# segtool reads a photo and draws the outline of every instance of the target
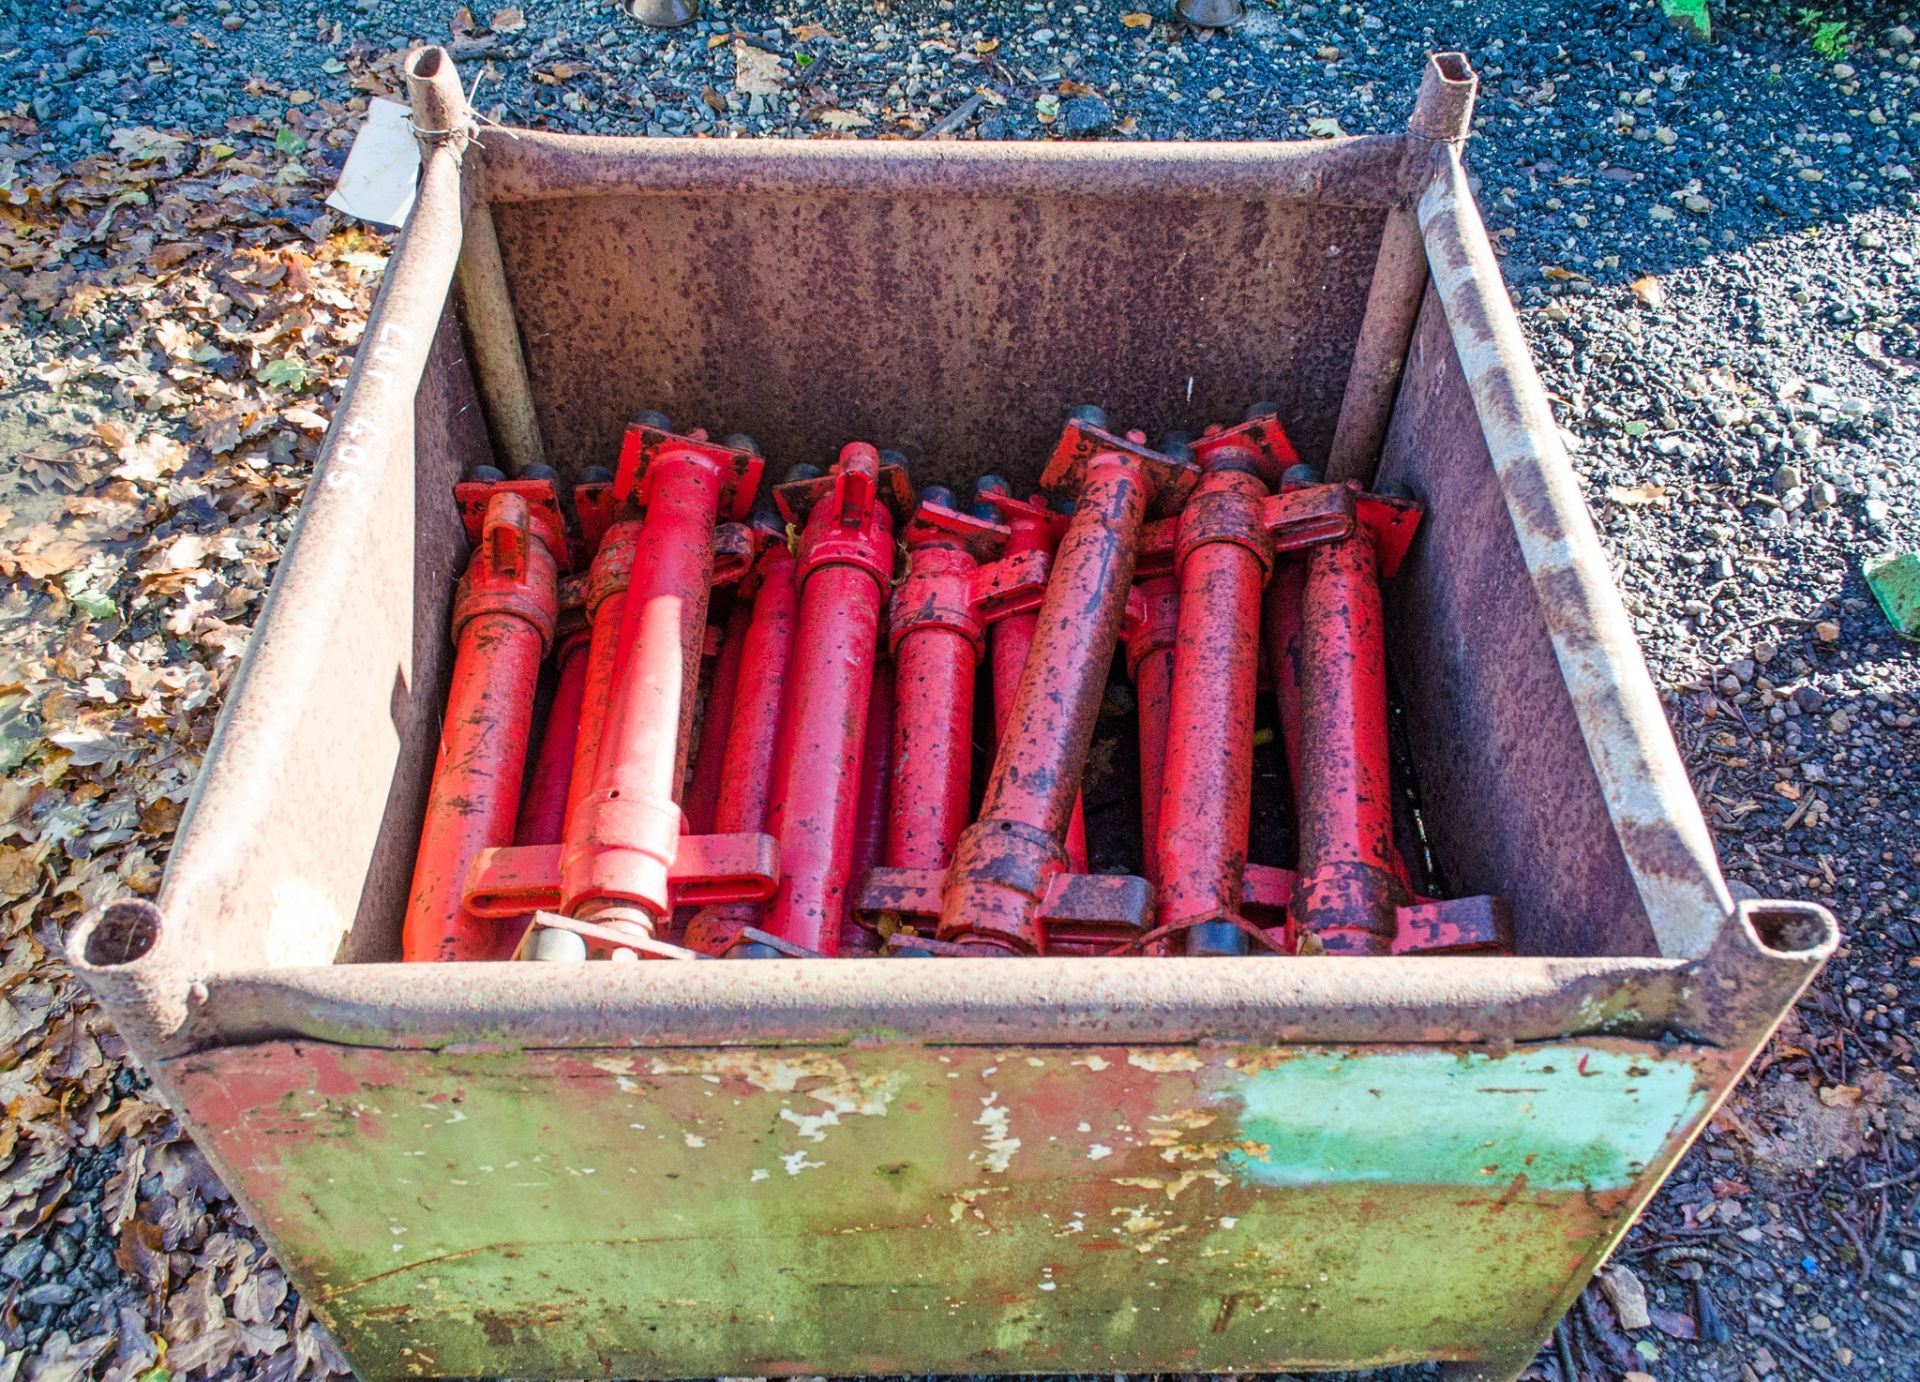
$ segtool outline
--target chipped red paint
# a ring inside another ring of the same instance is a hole
[[[1144,877],[1158,889],[1159,883],[1158,853],[1160,809],[1168,731],[1180,586],[1176,577],[1164,573],[1138,581],[1129,600],[1125,637],[1127,664],[1136,691]]]
[[[1510,949],[1512,921],[1502,900],[1483,897],[1442,900],[1413,899],[1395,843],[1387,718],[1389,712],[1380,574],[1398,563],[1420,514],[1411,503],[1366,497],[1357,505],[1363,521],[1344,539],[1314,547],[1306,554],[1301,616],[1301,728],[1297,794],[1300,865],[1288,908],[1293,931],[1303,950],[1346,955]]]
[[[409,961],[500,959],[511,953],[503,928],[468,911],[461,897],[468,870],[481,850],[511,841],[518,812],[539,671],[558,618],[556,551],[565,552],[563,533],[542,508],[529,505],[523,494],[504,486],[487,501],[474,554],[456,597],[453,621],[456,652],[432,786],[430,790],[403,927],[402,954]]]
[[[739,683],[747,630],[751,621],[751,605],[745,598],[735,597],[721,630],[719,650],[712,673],[684,808],[687,830],[697,834],[712,833],[726,757],[725,752]]]
[[[778,517],[766,515],[762,551],[735,598],[752,601],[751,619],[742,646],[742,663],[727,740],[719,794],[715,810],[715,829],[724,834],[765,832],[781,727],[780,710],[793,644],[798,605],[795,560]],[[685,943],[714,955],[726,951],[742,927],[755,924],[761,908],[742,902],[705,909],[690,920]]]
[[[620,636],[624,619],[625,596],[631,578],[634,554],[643,537],[643,521],[637,517],[617,521],[608,528],[590,566],[586,583],[585,610],[592,627],[580,725],[570,779],[563,838],[573,833],[580,805],[592,787],[606,708],[625,661],[625,646]]]
[[[850,880],[855,887],[884,856],[894,785],[892,762],[897,714],[895,665],[882,655],[876,662],[860,768],[860,782]],[[855,908],[848,907],[841,929],[841,954],[866,955],[879,953],[878,937],[863,923]]]
[[[1176,511],[1194,482],[1193,467],[1146,448],[1143,434],[1119,435],[1076,415],[1068,422],[1042,484],[1076,493],[1076,507],[1056,554],[1026,665],[977,820],[962,834],[943,890],[938,935],[942,942],[974,944],[1018,954],[1038,954],[1046,949],[1042,907],[1055,877],[1066,870],[1064,839],[1124,615],[1140,533],[1150,507]]]
[[[1007,495],[983,492],[979,497],[996,511],[1010,532],[995,574],[1001,598],[988,608],[990,673],[996,740],[1004,740],[1038,622],[1037,611],[1067,519],[1038,496],[1030,501],[1018,501]],[[1076,795],[1064,843],[1069,870],[1085,873],[1087,862],[1083,801]]]
[[[1233,443],[1213,446],[1205,439],[1194,448],[1207,472],[1181,515],[1177,548],[1179,599],[1156,846],[1159,926],[1185,926],[1184,949],[1190,955],[1246,954],[1249,942],[1238,926],[1251,812],[1253,728],[1258,675],[1260,594],[1273,559],[1272,541],[1259,517],[1268,491],[1260,453]]]
[[[945,870],[967,819],[971,782],[974,685],[986,634],[981,608],[981,567],[1000,556],[1009,535],[1004,527],[926,499],[915,510],[904,531],[909,571],[895,590],[889,614],[889,632],[896,669],[897,716],[892,749],[892,793],[884,858],[889,867]]]
[[[712,443],[699,431],[679,435],[641,420],[629,428],[616,479],[616,494],[646,508],[645,539],[636,550],[618,633],[624,659],[606,705],[591,788],[579,804],[561,858],[559,911],[648,937],[671,908],[668,878],[682,828],[676,796],[684,769],[714,564],[715,528],[724,507],[742,515],[750,504],[760,471],[759,457],[744,449]]]
[[[880,490],[898,475],[869,444],[851,443],[842,450],[824,494],[814,481],[780,486],[777,495],[785,512],[796,502],[809,503],[798,556],[799,614],[783,710],[785,723],[768,830],[779,842],[782,877],[766,916],[766,930],[783,941],[821,955],[837,955],[847,907],[860,774],[882,609],[893,571],[893,518]]]

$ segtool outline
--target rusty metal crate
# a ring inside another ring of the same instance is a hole
[[[644,140],[470,128],[450,62],[433,49],[412,58],[424,176],[300,522],[216,738],[157,904],[119,903],[75,933],[70,956],[357,1366],[367,1376],[1271,1370],[1450,1359],[1461,1377],[1515,1375],[1836,943],[1832,917],[1815,905],[1731,900],[1520,333],[1460,163],[1475,88],[1461,56],[1435,58],[1405,133],[1294,144],[1044,144]],[[1189,428],[1273,398],[1308,460],[1408,484],[1432,514],[1389,601],[1395,668],[1439,856],[1459,887],[1512,900],[1516,957],[401,966],[393,961],[449,664],[447,605],[466,548],[449,490],[465,465],[538,447],[563,473],[610,460],[624,418],[641,406],[756,435],[776,460],[821,459],[852,436],[902,447],[922,481],[1033,470],[1068,405],[1096,398],[1134,426]]]

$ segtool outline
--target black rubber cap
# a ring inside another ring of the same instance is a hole
[[[1387,480],[1378,482],[1373,487],[1375,493],[1383,497],[1399,500],[1411,501],[1416,497],[1410,487],[1400,480]]]
[[[907,457],[900,451],[891,448],[878,450],[878,459],[884,467],[890,465],[905,469],[908,463]]]
[[[758,443],[750,435],[743,433],[735,433],[727,436],[721,444],[730,449],[744,451],[756,456],[763,455]]]
[[[1069,418],[1102,430],[1111,431],[1108,416],[1103,408],[1092,404],[1082,404],[1070,409]]]
[[[784,476],[783,483],[818,479],[826,473],[822,468],[811,463],[801,462],[789,467]]]
[[[1264,418],[1277,417],[1279,413],[1279,407],[1276,403],[1263,401],[1255,403],[1246,409],[1242,421],[1249,422]]]
[[[984,494],[1007,495],[1012,493],[1011,485],[1005,477],[992,473],[978,477],[974,485],[974,494],[976,498]]]
[[[1287,468],[1282,474],[1281,481],[1283,486],[1311,485],[1320,483],[1320,472],[1312,466],[1304,463],[1299,463]]]
[[[921,502],[935,504],[950,509],[959,509],[959,500],[952,490],[944,485],[927,485],[920,493]]]
[[[558,480],[558,475],[553,467],[539,463],[524,466],[516,478],[526,480],[546,481],[553,482]]]
[[[1157,449],[1164,455],[1175,461],[1191,464],[1195,462],[1195,455],[1184,434],[1171,433],[1161,439]]]
[[[632,420],[634,424],[652,427],[658,430],[669,432],[674,432],[672,424],[665,414],[656,410],[644,410],[635,414]]]
[[[591,466],[584,469],[579,480],[580,484],[611,484],[615,478],[614,473],[610,468],[603,466]]]
[[[468,481],[478,483],[500,483],[505,481],[507,477],[504,471],[491,465],[481,465],[473,467],[466,475]]]

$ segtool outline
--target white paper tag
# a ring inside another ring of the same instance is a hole
[[[335,189],[326,199],[326,204],[353,217],[396,228],[403,223],[413,204],[420,161],[419,148],[408,120],[408,106],[376,96],[370,102],[368,117],[356,136]]]

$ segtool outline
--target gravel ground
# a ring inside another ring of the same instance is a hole
[[[1920,1100],[1906,1028],[1920,997],[1915,809],[1920,806],[1920,660],[1883,622],[1858,574],[1864,555],[1920,545],[1920,230],[1913,170],[1920,162],[1920,17],[1903,5],[1717,8],[1711,43],[1672,29],[1649,3],[1465,5],[1461,0],[1259,8],[1231,35],[1193,35],[1111,3],[720,5],[697,30],[656,35],[607,4],[526,2],[524,18],[413,0],[79,4],[0,4],[0,193],[29,204],[11,159],[128,153],[128,126],[263,145],[286,127],[306,131],[275,222],[294,240],[340,232],[314,205],[340,163],[356,102],[393,84],[391,55],[414,41],[448,42],[494,119],[573,130],[653,134],[918,135],[951,115],[961,138],[1293,138],[1398,127],[1428,50],[1464,48],[1483,77],[1472,165],[1490,229],[1647,655],[1736,889],[1823,900],[1839,914],[1848,943],[1615,1257],[1626,1272],[1582,1299],[1564,1340],[1585,1375],[1761,1379],[1920,1377]],[[9,930],[35,967],[9,994],[7,1112],[88,1068],[88,1131],[56,1154],[0,1138],[0,1201],[36,1157],[35,1212],[11,1205],[0,1261],[0,1379],[322,1374],[336,1362],[256,1238],[44,953],[21,937],[48,899],[151,886],[169,822],[152,802],[176,800],[302,483],[313,439],[236,425],[236,443],[192,453],[180,475],[210,474],[224,456],[252,456],[271,517],[223,574],[220,630],[194,624],[211,670],[183,717],[187,764],[140,805],[130,856],[43,849],[51,891],[9,887]],[[78,486],[46,480],[42,450],[127,406],[107,385],[59,370],[63,356],[126,355],[154,324],[111,293],[82,310],[15,257],[0,272],[23,304],[0,314],[0,440],[13,454],[0,541],[56,514]],[[114,567],[77,592],[14,562],[6,642],[126,599]],[[301,358],[319,359],[310,413],[324,414],[347,357],[379,241],[327,258],[341,328]],[[70,736],[26,763],[101,769]],[[231,1348],[182,1349],[212,1319]],[[82,862],[117,856],[113,884],[87,880]],[[98,236],[71,263],[110,262],[115,244]],[[1636,1284],[1649,1298],[1652,1325],[1630,1330]],[[101,813],[124,786],[73,793]],[[197,530],[170,516],[151,541]],[[45,681],[67,675],[44,646]],[[46,1031],[76,1033],[49,1055]]]

